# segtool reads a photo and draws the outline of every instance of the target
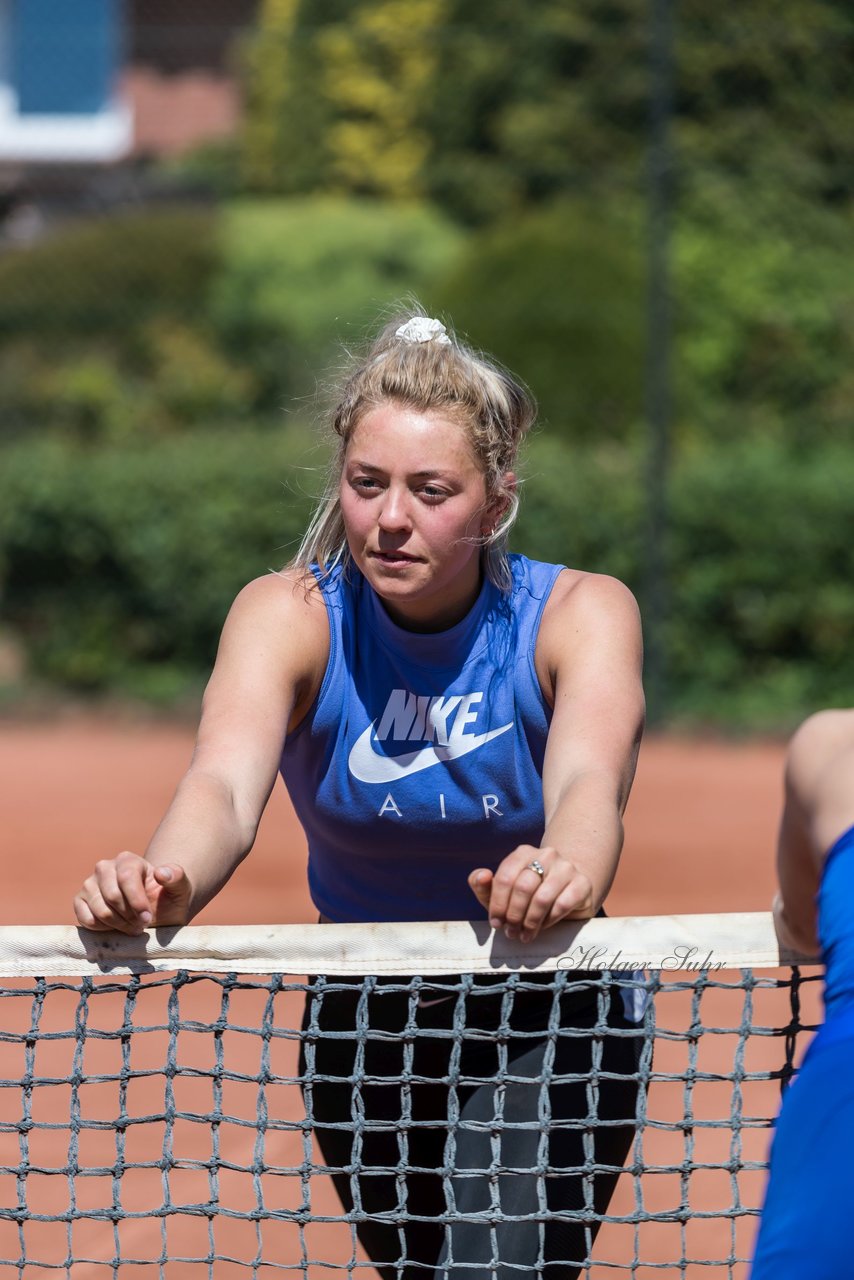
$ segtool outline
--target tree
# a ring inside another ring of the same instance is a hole
[[[318,0],[300,4],[298,0],[267,0],[249,58],[250,86],[246,132],[247,176],[252,187],[293,193],[329,192],[409,199],[420,195],[429,139],[420,121],[425,97],[432,91],[437,59],[436,36],[442,21],[446,0]]]
[[[245,118],[241,149],[243,180],[249,190],[279,191],[282,179],[281,167],[284,140],[292,94],[291,78],[294,72],[293,39],[299,0],[262,0],[257,29],[246,41],[243,50],[243,66],[246,91]]]

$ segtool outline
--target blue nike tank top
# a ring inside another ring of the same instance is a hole
[[[457,626],[440,633],[412,633],[393,624],[377,596],[354,567],[321,579],[330,627],[330,656],[314,707],[285,742],[280,770],[309,843],[309,888],[317,910],[333,921],[478,919],[485,914],[467,885],[467,875],[478,866],[494,868],[520,843],[540,844],[543,832],[542,766],[551,713],[541,691],[534,664],[534,650],[543,609],[562,567],[510,556],[513,586],[507,595],[486,581],[471,611]]]
[[[854,930],[851,917],[851,905],[854,900],[854,826],[843,833],[829,850],[824,864],[818,899],[818,929],[824,963],[826,967],[824,995],[826,1018],[830,1021],[845,1012],[849,1019],[854,1019]],[[854,1034],[854,1021],[852,1021],[850,1034]]]

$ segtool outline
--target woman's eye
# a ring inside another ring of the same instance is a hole
[[[421,492],[423,497],[431,501],[439,501],[447,497],[446,491],[433,485],[427,485],[422,488]]]
[[[372,477],[356,477],[352,482],[354,487],[358,490],[364,493],[371,493],[377,491],[379,487],[378,481]]]

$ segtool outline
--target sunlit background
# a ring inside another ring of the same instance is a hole
[[[246,580],[289,559],[320,483],[322,399],[344,348],[360,344],[389,302],[412,293],[529,382],[541,405],[541,425],[527,452],[523,509],[513,545],[533,556],[617,574],[637,592],[645,612],[653,718],[660,724],[785,732],[806,710],[850,698],[854,682],[854,528],[852,514],[854,383],[854,15],[849,0],[743,0],[729,7],[686,0],[0,0],[0,704],[8,715],[70,699],[117,700],[183,710],[196,703],[230,599]]]
[[[846,0],[162,0],[0,0],[0,801],[3,880],[0,921],[19,926],[6,960],[29,939],[25,926],[72,922],[72,896],[97,859],[145,847],[192,752],[193,722],[227,608],[242,584],[292,556],[322,482],[324,412],[345,350],[358,349],[393,302],[411,295],[528,381],[542,416],[527,452],[516,550],[624,578],[643,606],[651,721],[627,815],[625,852],[607,906],[610,915],[767,911],[772,894],[785,735],[807,711],[851,699],[854,688],[854,266],[854,6]],[[135,1136],[123,1123],[128,1042],[123,1024],[120,1104],[99,1095],[97,1167],[64,1217],[90,1235],[43,1216],[47,1165],[53,1215],[78,1165],[77,1133],[63,1136],[68,1098],[75,1126],[99,1083],[101,1031],[66,1061],[74,1092],[58,1079],[65,1039],[42,987],[32,1013],[5,999],[3,1085],[24,1079],[23,1110],[2,1103],[6,1177],[0,1252],[67,1273],[72,1249],[115,1273],[120,1246],[146,1256],[166,1241],[158,1123],[135,1126],[152,1146],[151,1196],[135,1223],[117,1223],[119,1176]],[[791,1066],[792,1032],[759,1035],[735,1058],[733,1131],[704,1128],[703,1078],[719,1103],[726,1038],[699,1037],[699,996],[692,1006],[686,1084],[665,1073],[642,1148],[654,1176],[642,1194],[625,1178],[614,1208],[628,1229],[597,1244],[603,1270],[641,1247],[650,1269],[743,1277],[757,1215],[761,1162],[735,1187],[744,1154],[762,1160],[777,1084],[758,1102],[743,1068]],[[314,922],[303,836],[282,785],[275,786],[252,853],[195,923]],[[210,1270],[213,1246],[255,1273],[260,1224],[241,1236],[226,1174],[214,1225],[197,1211],[253,1127],[219,1124],[188,1218]],[[148,1079],[162,1041],[135,1036],[134,1060],[157,1113],[174,1094]],[[177,1071],[178,1106],[205,1107],[203,1077]],[[666,1012],[658,1071],[682,1054]],[[638,1206],[662,1212],[650,1237],[630,1226]],[[708,1164],[702,1138],[721,1134],[724,1164]],[[188,1245],[168,1236],[182,1277]],[[277,1223],[265,1223],[268,1249],[282,1249]],[[88,1020],[85,998],[72,1015],[80,1032]]]

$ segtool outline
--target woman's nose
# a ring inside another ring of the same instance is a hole
[[[410,523],[406,495],[394,489],[389,489],[383,499],[378,518],[379,527],[387,532],[396,531],[408,528]]]

